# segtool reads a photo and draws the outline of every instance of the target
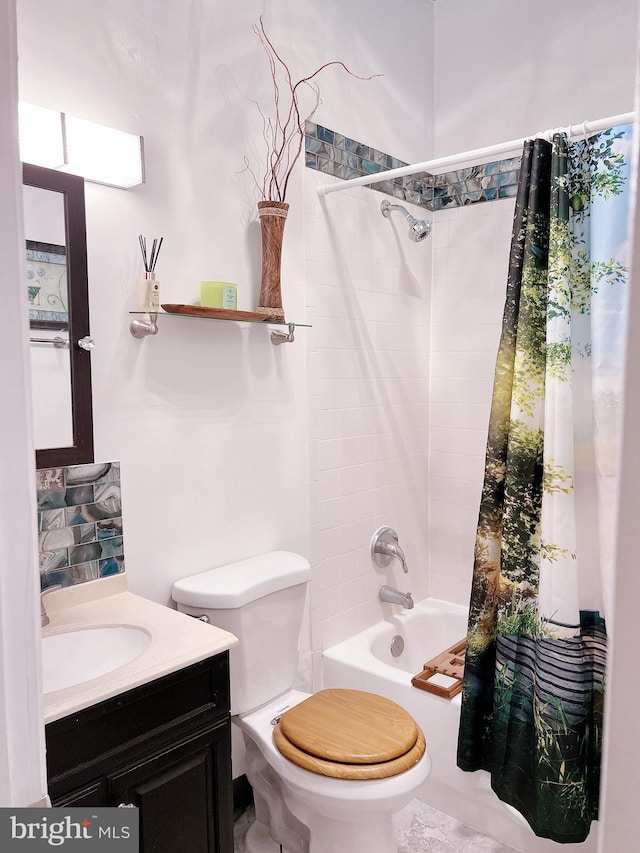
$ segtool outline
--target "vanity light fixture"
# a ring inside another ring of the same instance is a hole
[[[127,189],[144,182],[144,150],[142,137],[72,116],[21,102],[19,106],[20,152],[22,161],[78,175],[89,181]]]
[[[63,115],[59,112],[20,101],[19,106],[19,144],[21,161],[48,168],[57,169],[61,168],[65,163],[63,135]]]
[[[143,137],[63,114],[63,126],[65,135],[67,162],[64,171],[72,172],[94,182],[127,188],[144,183],[143,154]]]

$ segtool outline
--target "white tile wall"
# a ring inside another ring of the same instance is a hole
[[[496,353],[503,310],[514,202],[507,200],[419,215],[434,222],[432,237],[422,245],[409,242],[400,213],[387,220],[380,214],[381,193],[355,188],[318,199],[314,189],[328,178],[306,169],[306,221],[305,225],[308,316],[314,327],[308,332],[311,484],[310,501],[312,581],[310,598],[312,651],[318,672],[320,651],[394,612],[393,606],[380,604],[377,591],[383,582],[412,592],[417,599],[428,594],[467,605],[468,601]],[[369,551],[370,536],[383,523],[397,528],[411,570],[405,576],[397,564],[384,571],[373,568]]]
[[[430,436],[429,455],[429,511],[430,595],[464,604],[469,600],[476,524],[483,477],[484,459],[496,353],[499,340],[506,284],[514,200],[503,200],[434,213],[431,324]]]
[[[399,213],[389,221],[379,212],[383,194],[367,189],[348,190],[319,199],[314,188],[329,179],[320,173],[305,169],[305,226],[308,317],[314,328],[308,331],[311,483],[310,504],[312,581],[311,586],[311,627],[314,661],[322,650],[394,612],[392,606],[379,603],[378,589],[384,582],[413,593],[417,600],[428,593],[428,492],[427,467],[429,384],[429,326],[431,243],[414,244],[408,239],[406,222]],[[381,571],[373,566],[369,550],[372,534],[384,523],[396,528],[411,571],[403,575],[399,563]]]

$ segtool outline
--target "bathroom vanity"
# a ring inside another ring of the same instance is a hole
[[[77,601],[89,590],[75,589],[75,602],[61,604],[55,592],[47,596],[51,621],[44,634],[44,638],[112,625],[116,611],[121,624],[135,625],[151,633],[148,648],[133,661],[105,675],[44,694],[45,702],[48,790],[54,807],[118,806],[139,808],[141,853],[171,853],[183,849],[196,853],[230,853],[233,849],[232,826],[233,819],[228,648],[237,643],[233,635],[123,591],[97,600]]]
[[[232,795],[228,660],[228,651],[47,725],[46,737],[49,792],[53,806],[131,806],[140,808],[140,850],[144,853],[171,853],[183,849],[196,853],[229,853],[232,849]]]

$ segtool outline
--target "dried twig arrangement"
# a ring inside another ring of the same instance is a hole
[[[260,181],[251,167],[248,157],[244,156],[245,168],[251,174],[263,200],[285,202],[289,179],[293,169],[303,150],[305,125],[313,116],[321,102],[319,87],[314,79],[322,71],[332,65],[338,65],[351,76],[363,80],[369,80],[381,75],[362,77],[354,73],[341,61],[328,61],[311,73],[294,83],[288,66],[282,58],[267,35],[261,16],[260,23],[252,26],[268,58],[274,89],[274,107],[272,116],[267,115],[255,101],[263,121],[263,136],[267,151],[263,177]],[[300,101],[301,93],[308,90],[313,94],[313,104],[309,112],[302,116]]]

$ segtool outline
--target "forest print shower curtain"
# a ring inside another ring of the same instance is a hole
[[[552,144],[540,138],[525,144],[516,203],[502,332],[496,365],[483,486],[476,539],[457,764],[464,770],[489,770],[494,791],[523,814],[536,834],[561,842],[583,842],[597,817],[606,657],[605,622],[612,568],[627,269],[628,166],[632,127],[617,127],[583,141],[569,142],[564,134],[555,134]]]

